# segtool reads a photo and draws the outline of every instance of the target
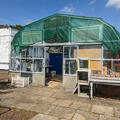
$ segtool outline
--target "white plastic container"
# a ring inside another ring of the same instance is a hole
[[[12,77],[11,85],[15,87],[24,87],[28,85],[29,85],[29,77]]]
[[[51,77],[55,77],[56,75],[56,71],[51,71]]]

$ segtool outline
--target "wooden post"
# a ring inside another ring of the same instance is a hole
[[[104,48],[102,44],[102,60],[103,58],[104,60]],[[103,59],[101,65],[101,73],[103,76]]]

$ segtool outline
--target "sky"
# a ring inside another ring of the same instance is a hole
[[[0,0],[0,24],[14,24],[12,25],[18,24],[25,25],[38,20],[45,17],[49,16],[56,13],[69,14],[77,15],[81,16],[98,17],[102,18],[104,20],[112,25],[120,32],[120,0]]]

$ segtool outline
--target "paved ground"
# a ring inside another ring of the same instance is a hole
[[[50,87],[31,87],[31,86],[24,88],[13,88],[2,90],[0,92],[0,104],[3,106],[5,106],[19,109],[23,109],[23,110],[36,112],[39,114],[31,119],[32,120],[120,120],[120,101],[118,100],[104,99],[100,98],[96,98],[92,100],[90,100],[87,98],[81,98],[76,95],[78,94],[72,95],[72,93],[66,91],[62,88],[60,83],[56,83],[54,84],[52,83],[48,86]]]

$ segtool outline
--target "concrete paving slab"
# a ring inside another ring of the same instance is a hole
[[[0,101],[0,105],[8,107],[15,107],[17,103],[17,100],[12,98],[10,99],[3,99]]]
[[[58,99],[71,100],[74,98],[72,94],[73,93],[68,93],[67,91],[67,95],[65,91],[61,90],[59,91],[58,91],[54,94],[51,96]]]
[[[41,99],[39,98],[43,96],[33,95],[28,98],[36,103],[38,99]]]
[[[22,109],[28,111],[32,111],[32,107],[36,104],[26,103],[18,103],[20,104],[16,104],[15,108]]]
[[[86,119],[83,115],[76,113],[73,118],[72,120],[86,120]]]
[[[46,87],[27,87],[23,88],[16,88],[11,90],[14,92],[7,93],[3,95],[0,95],[0,100],[1,98],[0,104],[6,106],[11,107],[15,107],[21,109],[25,109],[23,110],[38,112],[38,113],[50,116],[54,116],[55,118],[59,118],[59,120],[76,120],[80,118],[82,119],[89,120],[99,120],[100,115],[105,115],[103,116],[105,116],[103,120],[109,120],[107,119],[113,120],[120,119],[120,107],[119,109],[120,102],[116,100],[112,100],[112,101],[108,99],[104,100],[96,99],[96,98],[92,100],[92,101],[86,98],[81,98],[76,95],[78,94],[74,94],[73,96],[72,92],[67,92],[62,88],[59,89]],[[101,116],[101,120],[103,117]]]
[[[56,117],[51,116],[42,114],[39,114],[37,115],[31,119],[29,120],[58,120],[58,118]]]
[[[55,111],[57,106],[54,106],[52,104],[46,113],[47,114],[52,115],[52,112]]]
[[[92,107],[92,112],[97,114],[101,114],[111,116],[113,116],[114,112],[113,108],[108,106],[94,105]]]
[[[100,115],[100,119],[98,120],[120,120],[120,118],[113,117],[102,115]]]
[[[65,119],[70,120],[73,116],[75,114],[75,110],[73,109],[62,107],[58,106],[60,107],[56,106],[58,107],[55,106],[52,106],[49,110],[49,114],[48,112],[49,115],[58,117],[60,119]]]
[[[23,96],[19,96],[17,99],[18,102],[21,103],[31,103],[31,104],[35,102],[28,97],[29,96],[21,95]]]
[[[120,118],[120,106],[119,108],[115,108],[115,116]]]
[[[65,100],[61,99],[63,100],[60,99],[56,101],[52,104],[58,106],[69,107],[72,103],[73,102],[69,100]]]
[[[31,107],[31,110],[35,112],[38,112],[42,114],[47,114],[47,110],[48,111],[50,107],[51,106],[45,103],[40,103],[38,104],[37,104]]]
[[[59,99],[65,98],[66,95],[65,95],[64,91],[57,91],[56,93],[51,96]]]
[[[84,111],[90,111],[91,105],[92,104],[78,102],[73,102],[73,104],[69,107],[71,108],[78,109]]]
[[[40,91],[39,90],[36,94],[35,92],[35,95],[42,96],[50,97],[51,96],[55,93],[54,92],[50,90],[44,91],[44,89]]]
[[[55,102],[57,100],[54,98],[48,97],[42,96],[44,97],[38,97],[38,100],[37,98],[35,102],[37,103],[44,102],[48,104],[51,104]]]
[[[99,120],[99,115],[92,113],[88,112],[84,112],[80,110],[77,110],[77,111],[72,120]]]

